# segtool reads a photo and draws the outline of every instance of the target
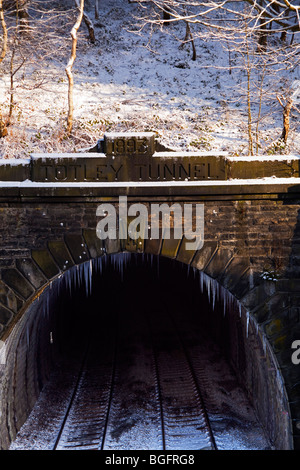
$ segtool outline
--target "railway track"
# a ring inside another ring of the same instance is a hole
[[[49,420],[52,424],[41,431],[42,416],[45,411],[41,403],[23,427],[11,449],[94,450],[185,450],[236,448],[260,448],[267,445],[244,397],[237,398],[237,387],[232,391],[234,379],[222,363],[217,363],[216,351],[212,348],[198,326],[197,319],[190,318],[188,312],[183,315],[179,312],[173,314],[173,308],[154,305],[148,298],[148,305],[143,307],[143,315],[138,307],[131,304],[131,309],[123,307],[106,316],[97,328],[93,328],[88,345],[72,373],[67,392],[63,394],[53,385],[42,393],[42,403],[49,408],[49,398],[52,402]],[[216,368],[222,369],[223,377],[216,375]],[[188,324],[183,320],[188,316]],[[231,384],[226,392],[226,384]]]

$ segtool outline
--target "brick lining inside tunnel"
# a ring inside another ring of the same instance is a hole
[[[190,283],[183,286],[188,290],[182,295],[190,301],[202,298],[202,305],[207,303],[206,311],[210,314],[203,317],[204,323],[224,352],[236,373],[238,379],[245,389],[268,436],[274,447],[280,449],[288,449],[293,448],[289,407],[278,365],[267,340],[253,318],[235,298],[215,280],[195,268],[188,267],[183,263],[165,258],[147,254],[131,254],[127,252],[108,255],[75,266],[58,278],[52,281],[28,307],[10,334],[7,346],[7,368],[3,370],[1,403],[2,411],[1,431],[2,447],[7,448],[21,426],[26,420],[59,355],[67,345],[66,336],[62,334],[62,341],[52,343],[50,339],[68,331],[69,337],[72,330],[77,334],[87,324],[86,319],[75,315],[76,322],[72,322],[72,314],[58,330],[52,313],[59,310],[61,319],[63,318],[64,300],[69,298],[69,289],[78,302],[85,302],[86,291],[90,289],[91,273],[103,270],[106,264],[111,265],[116,272],[124,266],[124,260],[138,261],[146,268],[154,263],[166,270],[169,278],[169,288],[175,281],[174,274],[180,268]],[[78,346],[78,339],[75,335],[75,345]],[[149,288],[149,295],[155,295]],[[79,278],[83,282],[80,288]],[[205,295],[201,296],[201,288]]]

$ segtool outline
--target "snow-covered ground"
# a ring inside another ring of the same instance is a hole
[[[72,152],[93,146],[107,131],[153,131],[165,146],[189,151],[202,150],[226,151],[233,155],[248,155],[247,132],[247,112],[246,103],[240,100],[240,86],[245,77],[243,70],[238,67],[229,73],[229,55],[218,42],[196,39],[197,60],[191,60],[192,55],[191,44],[182,45],[174,37],[185,38],[185,25],[179,23],[154,31],[150,41],[146,31],[140,35],[136,33],[134,16],[138,13],[137,4],[122,0],[101,0],[100,20],[94,21],[96,31],[96,44],[90,44],[87,39],[87,30],[83,22],[80,31],[76,60],[73,68],[75,84],[74,91],[75,118],[72,138],[66,138],[64,132],[67,108],[67,81],[65,70],[70,51],[66,49],[65,58],[57,60],[53,50],[53,60],[48,60],[43,72],[47,79],[44,85],[35,87],[40,78],[38,72],[26,77],[26,86],[21,74],[16,75],[15,111],[12,125],[8,127],[9,135],[0,140],[0,157],[5,158],[26,158],[33,152],[57,151]],[[274,97],[272,107],[269,101],[263,109],[265,117],[260,126],[260,153],[273,153],[273,143],[280,137],[282,129],[282,109]],[[293,110],[287,152],[300,154],[299,113]],[[9,78],[2,66],[0,88],[0,103],[3,115],[7,112],[9,97]],[[300,72],[298,67],[287,78],[300,91]],[[89,11],[90,17],[94,20],[93,12]],[[253,119],[255,122],[255,109],[253,109]]]

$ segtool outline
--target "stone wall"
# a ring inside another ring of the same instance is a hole
[[[9,343],[14,356],[25,353],[26,361],[19,360],[20,367],[9,369],[19,387],[25,375],[37,392],[36,378],[24,371],[36,352],[31,357],[18,348],[14,336],[35,303],[51,285],[72,270],[74,266],[85,266],[85,262],[119,252],[147,253],[174,259],[191,267],[204,276],[212,295],[220,289],[233,298],[251,332],[255,354],[251,353],[251,341],[244,341],[244,336],[238,332],[238,321],[233,324],[231,334],[243,352],[239,354],[230,353],[232,363],[253,400],[257,402],[257,411],[270,434],[276,429],[282,435],[291,431],[295,448],[300,448],[300,365],[293,364],[291,346],[294,340],[300,340],[300,243],[299,220],[300,199],[299,156],[270,156],[258,158],[236,158],[223,154],[211,154],[175,152],[158,149],[153,135],[148,133],[124,135],[115,134],[108,135],[87,153],[61,155],[57,154],[34,155],[24,160],[3,160],[0,165],[0,356]],[[204,245],[198,250],[187,250],[187,238],[176,239],[100,240],[96,234],[97,217],[96,212],[99,203],[112,203],[118,209],[118,196],[127,196],[128,204],[141,202],[149,209],[151,203],[204,204]],[[13,431],[9,432],[13,436],[20,422],[24,419],[32,403],[26,399],[17,410],[15,404],[8,420]],[[284,431],[278,423],[283,422],[281,412],[287,412],[290,420]],[[2,377],[10,383],[6,367],[0,364]],[[10,403],[17,403],[5,385]],[[246,356],[247,367],[241,366],[241,359]],[[282,406],[275,406],[282,393]],[[275,425],[268,424],[271,415]],[[43,368],[38,373],[47,375]],[[272,387],[269,396],[266,389]]]
[[[6,202],[1,204],[0,213],[1,222],[0,227],[1,246],[0,261],[1,272],[0,289],[0,321],[3,341],[9,338],[14,326],[40,291],[52,281],[73,266],[94,258],[123,250],[156,254],[176,259],[201,271],[226,289],[240,302],[242,307],[259,326],[259,330],[268,341],[285,382],[292,418],[295,447],[299,445],[298,423],[300,418],[299,367],[291,363],[291,343],[300,337],[299,317],[300,297],[298,214],[300,202],[297,198],[275,199],[263,197],[223,200],[201,200],[205,209],[205,239],[203,247],[194,253],[185,249],[185,240],[147,240],[141,245],[131,240],[101,241],[96,235],[96,211],[100,200],[66,201],[62,198],[54,200]],[[241,379],[250,384],[252,378],[245,377]]]

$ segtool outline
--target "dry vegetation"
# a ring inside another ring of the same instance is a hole
[[[94,1],[86,2],[85,11],[90,16],[83,21],[78,32],[77,55],[73,65],[74,83],[74,119],[71,132],[67,132],[68,96],[68,82],[65,69],[69,60],[71,48],[71,31],[78,13],[75,2],[71,0],[64,2],[30,0],[28,7],[28,18],[23,19],[15,14],[14,0],[4,2],[4,18],[7,29],[7,49],[0,64],[0,133],[0,153],[2,158],[24,157],[33,152],[58,152],[77,151],[92,146],[107,131],[154,131],[165,145],[188,150],[225,150],[235,155],[259,153],[300,153],[298,98],[300,86],[298,30],[283,32],[280,25],[277,35],[267,35],[268,49],[264,43],[265,37],[257,32],[247,32],[241,21],[239,27],[244,40],[220,31],[216,34],[214,29],[197,23],[191,15],[188,22],[177,7],[183,2],[130,2],[118,0],[102,0],[96,12],[99,18],[95,20]],[[171,19],[166,22],[161,8],[166,3],[170,5]],[[283,120],[288,112],[288,134],[284,134]],[[95,40],[91,36],[88,18],[93,21]],[[2,27],[1,44],[5,44],[5,31]],[[294,46],[287,50],[283,45]]]

